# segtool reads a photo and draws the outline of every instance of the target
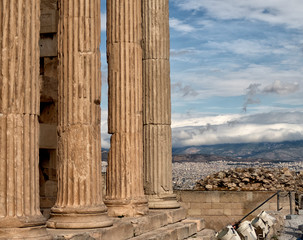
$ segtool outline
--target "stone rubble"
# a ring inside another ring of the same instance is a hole
[[[225,170],[209,175],[203,179],[200,180],[196,183],[195,190],[212,191],[274,191],[280,190],[285,191],[303,191],[303,171],[297,173],[286,168],[255,168],[252,167],[248,168],[238,168],[227,170]]]
[[[197,181],[211,174],[217,173],[217,172],[225,170],[234,169],[237,167],[244,168],[254,167],[254,166],[270,168],[289,168],[290,170],[298,172],[303,170],[303,161],[291,162],[257,162],[251,163],[253,162],[226,161],[219,161],[203,162],[177,162],[173,163],[173,187],[175,190],[186,189],[194,189]]]

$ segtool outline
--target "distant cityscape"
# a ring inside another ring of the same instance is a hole
[[[292,141],[294,142],[270,143],[259,143],[237,144],[226,144],[206,146],[192,146],[173,149],[173,185],[174,189],[192,189],[195,185],[197,181],[213,173],[233,168],[263,167],[274,168],[288,168],[294,171],[303,171],[303,141]],[[103,164],[102,171],[105,172],[107,165],[107,156],[108,150],[102,150],[102,156]]]

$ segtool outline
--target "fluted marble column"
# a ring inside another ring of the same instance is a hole
[[[39,125],[38,121],[39,109],[39,31],[40,1],[14,0],[2,0],[0,3],[0,239],[20,238],[25,239],[29,238],[36,239],[49,239],[45,227],[45,220],[40,212],[39,189],[39,173],[38,169],[39,159]]]
[[[61,0],[59,5],[60,13],[58,35],[59,33],[58,54],[59,60],[58,115],[58,191],[56,204],[52,209],[51,217],[47,224],[52,228],[91,228],[111,226],[112,222],[106,216],[106,207],[103,202],[102,197],[101,166],[100,108],[101,81],[100,64],[100,0]]]
[[[169,30],[169,0],[142,0],[143,32],[143,101],[144,145],[144,185],[145,193],[148,197],[149,204],[149,208],[177,208],[180,206],[176,199],[176,197],[173,193],[172,184],[172,154],[171,131],[170,67],[169,58],[170,45]]]
[[[144,196],[143,183],[143,141],[142,137],[143,133],[142,110],[142,52],[141,43],[142,37],[141,22],[141,0],[107,0],[107,46],[108,68],[109,96],[109,103],[108,130],[111,135],[111,145],[109,153],[107,177],[107,194],[105,202],[108,208],[109,215],[114,216],[133,216],[146,214],[148,210],[146,197]]]

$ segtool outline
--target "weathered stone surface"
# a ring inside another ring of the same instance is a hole
[[[155,211],[164,211],[163,212],[167,214],[168,218],[168,223],[174,223],[179,222],[185,219],[187,215],[187,210],[183,208],[180,208],[176,209],[171,209],[163,210],[165,211],[161,210],[153,210]]]
[[[144,167],[145,173],[144,186],[146,194],[155,195],[172,194],[172,164],[167,160],[172,158],[171,144],[171,127],[168,125],[144,125],[144,155],[145,163]]]
[[[49,239],[44,226],[45,220],[40,212],[39,191],[39,173],[38,169],[39,157],[39,126],[38,122],[39,106],[39,29],[40,1],[27,1],[23,0],[19,1],[1,0],[0,17],[0,167],[0,239],[22,238]]]
[[[143,60],[150,59],[164,59],[169,60],[170,52],[170,47],[169,24],[169,0],[157,0],[151,1],[147,0],[143,0],[142,3],[143,27],[143,49],[144,47],[143,56]]]
[[[199,181],[196,184],[195,190],[214,190],[247,191],[274,191],[278,190],[285,191],[303,191],[303,173],[296,173],[286,168],[277,169],[261,168],[253,168],[243,169],[237,168],[232,170],[226,170],[206,177],[206,178]]]
[[[40,149],[39,152],[39,164],[40,170],[39,168],[40,202],[40,209],[44,217],[47,219],[50,217],[50,211],[51,207],[53,207],[56,201],[57,191],[57,187],[56,164],[57,160],[56,151],[55,149]]]
[[[40,8],[41,10],[40,23],[40,33],[56,33],[57,31],[58,20],[57,1],[59,0],[41,0],[41,4]]]
[[[44,124],[54,125],[57,126],[57,122],[58,114],[57,109],[58,111],[58,107],[57,103],[42,103],[41,101],[41,112],[39,118],[39,123]]]
[[[86,2],[85,12],[81,2],[70,0],[60,2],[59,8],[60,12],[58,37],[59,37],[59,67],[60,68],[58,98],[58,158],[58,191],[56,204],[52,209],[51,217],[47,224],[50,228],[89,228],[104,227],[112,225],[112,221],[106,217],[106,207],[102,200],[101,159],[100,112],[101,79],[100,64],[100,0],[93,0]],[[70,14],[71,10],[74,14]]]
[[[143,90],[144,94],[143,103],[143,115],[144,125],[152,124],[156,125],[166,125],[170,126],[171,122],[171,117],[170,78],[170,64],[168,59],[147,59],[143,61]]]
[[[85,239],[108,240],[147,239],[167,240],[186,239],[197,232],[197,223],[192,221],[186,222],[180,222],[180,218],[178,222],[169,222],[168,217],[169,215],[173,215],[180,209],[169,209],[165,211],[157,210],[151,210],[147,215],[138,217],[118,218],[112,218],[114,225],[106,228],[88,229],[47,229],[54,239],[60,240],[67,239]]]
[[[216,232],[212,229],[203,229],[203,230],[197,233],[193,239],[189,238],[189,240],[214,240],[216,239],[215,234],[216,236]]]
[[[142,38],[141,23],[141,0],[127,0],[123,1],[115,0],[108,0],[107,5],[107,50],[108,68],[109,100],[108,131],[112,135],[108,161],[107,180],[107,194],[105,202],[108,208],[108,214],[111,216],[133,216],[146,214],[148,210],[146,197],[144,196],[143,183],[143,141],[142,137],[143,133],[142,108],[142,55],[141,42]]]
[[[120,133],[118,134],[127,133],[142,133],[143,124],[142,123],[142,51],[140,45],[136,43],[111,43],[109,42],[107,46],[108,64],[109,103],[108,128],[108,132],[111,134]],[[142,136],[138,141],[138,148],[142,149]]]
[[[40,87],[41,85],[40,92],[40,102],[57,102],[58,100],[58,59],[57,57],[53,58],[44,57],[42,62],[40,62],[40,68],[42,68],[41,72],[42,76],[40,76],[40,82],[41,80]]]
[[[176,223],[166,226],[162,227],[150,232],[141,235],[131,239],[135,240],[181,240],[186,239],[196,233],[196,224],[194,223]]]
[[[51,240],[52,238],[47,232],[44,225],[40,226],[29,227],[15,228],[0,228],[0,239],[2,240],[21,239],[28,239],[33,240],[31,239],[46,240]]]
[[[153,231],[169,224],[168,219],[168,214],[164,213],[165,212],[154,211],[150,211],[148,215],[139,218],[125,219],[125,221],[129,221],[132,223],[134,230],[134,236],[138,236],[143,234],[147,232]]]
[[[39,41],[40,49],[40,56],[43,57],[56,57],[58,54],[58,43],[57,34],[53,34],[55,35],[51,35],[41,36]]]
[[[197,232],[198,232],[202,231],[205,227],[205,220],[203,218],[193,217],[189,217],[182,221],[184,223],[189,223],[187,222],[191,223],[194,222],[192,223],[196,223],[197,228]]]
[[[149,201],[149,208],[177,208],[180,206],[177,202],[172,190],[172,184],[171,125],[171,107],[170,86],[169,39],[169,0],[158,0],[154,1],[142,0],[143,32],[143,108],[144,140],[144,189]]]
[[[51,149],[56,149],[57,145],[57,129],[56,125],[46,124],[40,124],[40,129],[39,146],[40,148]]]
[[[61,229],[47,229],[50,234],[52,235],[53,239],[60,240],[69,239],[67,240],[76,239],[85,239],[108,240],[123,240],[132,238],[134,235],[134,230],[132,224],[128,222],[121,222],[123,221],[117,219],[115,220],[113,219],[114,223],[113,226],[105,228],[87,229],[75,229],[71,230]]]
[[[40,212],[39,205],[39,188],[38,175],[39,177],[38,166],[39,157],[38,148],[38,141],[39,131],[38,116],[26,114],[22,115],[18,114],[6,114],[0,116],[0,162],[1,166],[0,171],[0,227],[14,228],[15,227],[24,227],[43,224],[45,221]]]
[[[39,8],[39,3],[26,4],[24,0],[19,3],[20,7],[16,10],[16,3],[8,0],[3,0],[1,9],[0,10],[0,44],[1,48],[0,53],[0,65],[1,69],[0,80],[0,113],[5,114],[13,113],[18,114],[39,114],[39,69],[39,47],[38,43],[39,39]],[[14,14],[6,14],[10,11],[16,12]]]

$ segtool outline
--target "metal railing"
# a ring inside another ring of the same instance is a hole
[[[280,190],[278,191],[270,197],[264,201],[251,211],[238,221],[234,224],[232,226],[236,229],[237,229],[240,223],[246,218],[250,215],[257,210],[266,203],[277,195],[279,195],[279,194],[281,191]],[[278,203],[277,204],[278,206]]]
[[[293,209],[294,209],[293,207],[293,203],[295,203],[295,205],[299,206],[298,200],[297,202],[296,199],[293,199],[293,193],[295,193],[290,191],[288,192],[283,196],[281,193],[281,191],[279,191],[277,195],[277,211],[279,211],[283,209],[284,208],[280,208],[280,197],[288,197],[289,199],[289,204],[290,210],[289,208],[290,215],[294,214]]]
[[[291,191],[288,192],[284,195],[280,194],[283,192],[280,190],[268,198],[251,211],[248,213],[242,218],[231,226],[235,227],[233,228],[238,228],[239,224],[246,218],[261,207],[270,200],[276,196],[277,196],[277,211],[279,211],[283,209],[282,206],[280,209],[280,198],[283,197],[289,197],[289,211],[291,216],[293,213],[293,202],[294,200],[296,205],[300,204],[294,199],[293,200],[293,195]],[[303,200],[303,195],[302,198]]]

